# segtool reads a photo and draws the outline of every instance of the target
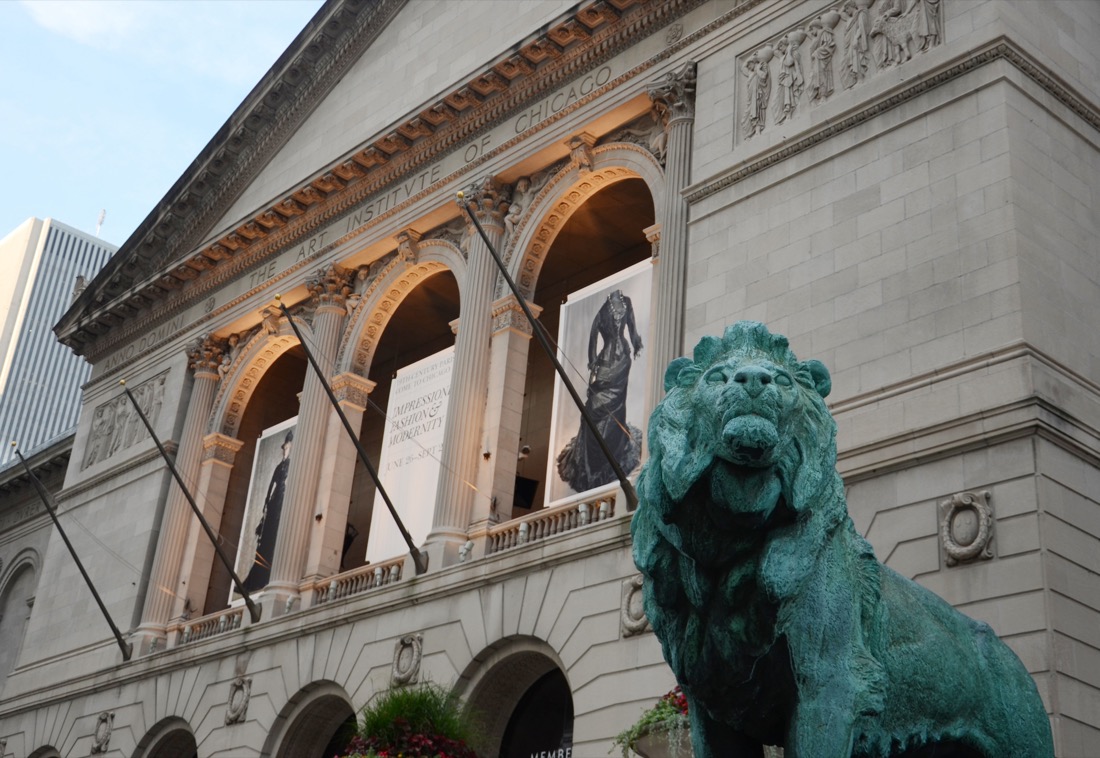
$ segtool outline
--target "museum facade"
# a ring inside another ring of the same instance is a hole
[[[640,607],[640,578],[630,556],[631,504],[535,338],[543,329],[587,409],[598,411],[613,456],[632,478],[645,458],[644,435],[668,362],[740,318],[758,320],[831,369],[840,463],[853,519],[883,561],[994,628],[1032,672],[1051,719],[1059,756],[1086,756],[1100,734],[1100,332],[1100,229],[1100,6],[1066,0],[586,0],[579,2],[328,1],[54,328],[59,340],[93,364],[72,446],[47,455],[63,523],[124,638],[117,642],[24,478],[0,471],[0,756],[268,756],[320,758],[338,750],[339,732],[377,692],[427,680],[455,689],[485,719],[485,755],[607,755],[613,738],[674,683]],[[390,499],[421,559],[407,548],[384,500]],[[156,446],[162,440],[186,488],[180,488]],[[517,298],[493,262],[490,243],[520,292]],[[192,511],[189,496],[217,535],[210,541]]]

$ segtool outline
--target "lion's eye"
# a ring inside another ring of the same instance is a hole
[[[709,384],[720,384],[728,382],[728,377],[724,369],[716,368],[708,372],[704,377],[704,381]]]
[[[782,373],[778,373],[775,377],[775,382],[781,386],[788,387],[792,385],[792,381],[790,377],[786,374]]]

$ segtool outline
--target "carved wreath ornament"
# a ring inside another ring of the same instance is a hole
[[[224,721],[226,725],[243,722],[246,714],[249,702],[252,681],[251,677],[238,676],[231,683]]]
[[[423,635],[418,633],[404,636],[398,642],[395,647],[391,676],[393,685],[398,686],[417,683],[422,657],[422,651]]]
[[[949,499],[940,503],[941,512],[940,535],[948,566],[979,559],[986,560],[993,558],[991,546],[993,534],[993,513],[989,501],[990,491],[956,493]]]
[[[93,738],[92,754],[106,753],[108,750],[113,726],[114,716],[114,712],[102,712],[98,716]]]

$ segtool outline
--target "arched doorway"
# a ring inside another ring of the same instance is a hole
[[[521,758],[573,748],[573,706],[572,691],[560,662],[553,650],[544,641],[526,637],[504,639],[492,648],[484,651],[466,671],[461,681],[467,706],[484,727],[484,755]]]
[[[598,284],[651,257],[651,246],[644,231],[654,223],[654,204],[647,183],[639,178],[627,178],[602,188],[573,210],[551,243],[538,274],[532,300],[543,308],[539,321],[559,345],[568,339],[587,345],[595,330],[592,315],[575,317],[567,327],[575,334],[564,334],[561,329],[563,306],[570,298],[595,297],[602,291]],[[568,482],[557,481],[557,458],[579,428],[554,429],[555,372],[549,358],[534,346],[528,352],[515,493],[511,515],[522,516],[576,491]],[[565,362],[583,399],[592,372],[587,357],[575,357]],[[644,371],[630,369],[630,390],[644,397]],[[648,342],[648,323],[636,324],[642,345]],[[628,422],[641,430],[645,419],[628,417]],[[611,284],[607,289],[613,292],[617,288]]]
[[[163,720],[153,727],[149,732],[138,744],[133,754],[134,758],[197,758],[197,744],[189,725],[182,719],[175,717],[171,717]]]
[[[356,717],[347,695],[340,686],[332,682],[316,682],[302,689],[283,708],[272,727],[261,754],[265,758],[328,758],[341,752],[354,734]]]

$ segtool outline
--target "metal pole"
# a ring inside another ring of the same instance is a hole
[[[254,604],[249,594],[236,574],[233,567],[218,541],[217,537],[186,486],[179,472],[132,393],[125,385],[125,380],[121,380],[120,384],[150,435],[189,504],[211,542],[219,558],[229,573],[233,583],[237,590],[243,597],[250,613],[252,623],[256,623],[260,620],[261,609]]]
[[[356,449],[359,458],[366,468],[376,487],[377,492],[381,495],[402,536],[408,547],[414,562],[416,576],[425,573],[427,569],[427,562],[415,545],[384,488],[379,476],[341,407],[334,393],[314,357],[297,325],[279,295],[275,295],[279,307],[297,336],[308,360]]]
[[[618,461],[614,458],[606,441],[598,429],[592,417],[557,358],[541,325],[536,319],[506,268],[503,262],[468,203],[464,199],[464,193],[460,191],[457,195],[457,202],[466,212],[488,249],[500,272],[527,318],[540,345],[552,363],[589,429],[612,468],[626,497],[628,513],[634,511],[638,505],[638,498],[635,490]]]
[[[34,473],[17,447],[17,443],[13,441],[12,446],[44,504],[65,545],[68,549],[108,624],[121,650],[124,661],[130,661],[133,649],[132,645],[123,640],[121,633],[109,614],[107,609],[61,525],[56,514],[56,505],[51,496]]]

